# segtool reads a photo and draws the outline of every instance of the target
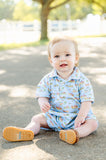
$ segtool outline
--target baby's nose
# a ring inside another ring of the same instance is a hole
[[[61,62],[63,60],[65,60],[65,56],[63,55],[61,55],[60,58]]]

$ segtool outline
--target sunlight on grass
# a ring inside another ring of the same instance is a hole
[[[77,36],[74,38],[95,38],[102,37],[106,37],[106,35],[105,34],[101,35],[103,34],[99,35],[91,35],[81,36]]]
[[[26,43],[18,43],[4,44],[0,44],[0,51],[4,50],[17,48],[26,47],[33,47],[43,45],[47,45],[49,41],[50,40],[39,40],[41,41]],[[72,38],[94,38],[98,37],[96,38],[101,37],[106,37],[105,33],[104,35],[96,35],[82,36],[76,36]]]
[[[33,47],[43,45],[47,45],[48,44],[48,40],[42,40],[40,41],[28,43],[23,43],[19,44],[15,43],[7,44],[1,44],[0,46],[0,50],[5,50],[9,49],[20,48],[25,46],[26,47]]]

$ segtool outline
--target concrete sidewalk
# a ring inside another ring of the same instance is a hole
[[[85,138],[80,139],[79,143],[74,145],[70,145],[59,140],[58,132],[46,131],[41,130],[40,134],[36,136],[33,141],[29,142],[20,142],[14,143],[8,142],[2,138],[2,132],[3,128],[10,125],[20,127],[25,127],[29,122],[31,118],[34,114],[38,114],[40,111],[39,107],[35,98],[35,94],[36,86],[42,77],[52,69],[48,62],[47,55],[47,46],[35,47],[24,47],[20,49],[16,49],[5,51],[0,51],[0,160],[78,160],[106,160],[106,54],[105,50],[106,46],[106,38],[87,38],[85,39],[78,39],[80,55],[80,70],[90,79],[92,84],[94,88],[95,98],[95,102],[93,106],[93,110],[99,122],[99,126],[98,131]]]

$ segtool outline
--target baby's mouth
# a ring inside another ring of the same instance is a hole
[[[61,64],[60,67],[66,67],[68,65],[66,64]]]

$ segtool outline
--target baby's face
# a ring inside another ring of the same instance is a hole
[[[72,72],[74,67],[77,62],[77,58],[76,57],[74,44],[69,41],[61,41],[55,44],[54,45],[51,49],[51,55],[50,62],[53,67],[58,71],[56,72],[63,72],[61,73],[68,72]]]

